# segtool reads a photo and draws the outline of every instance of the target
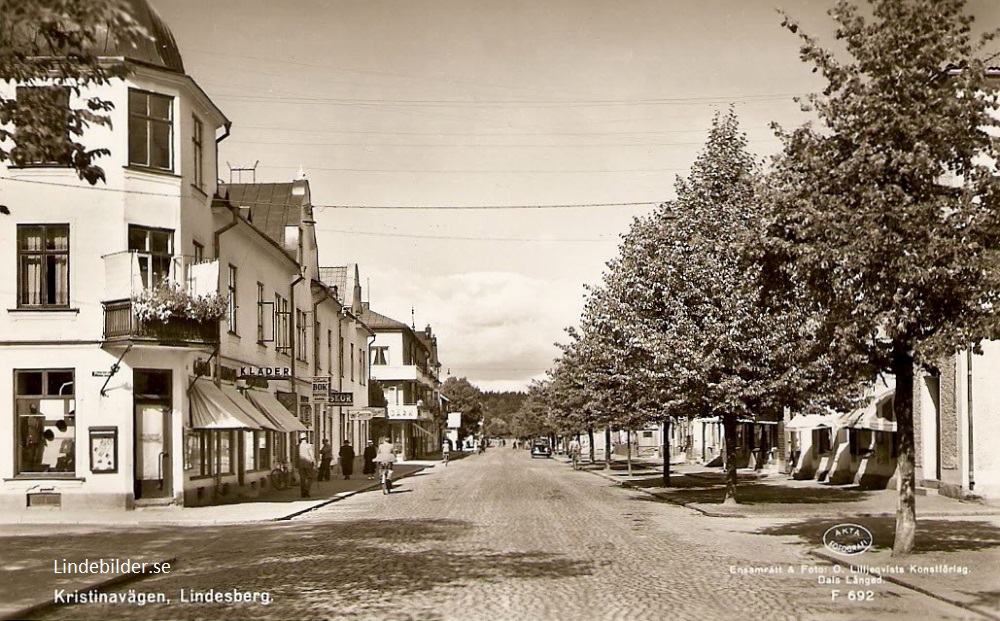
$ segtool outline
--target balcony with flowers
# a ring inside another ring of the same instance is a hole
[[[129,251],[105,255],[104,343],[125,342],[129,343],[182,346],[212,345],[219,341],[219,322],[227,310],[227,299],[218,293],[219,265],[218,260],[204,261],[185,256],[167,256]]]

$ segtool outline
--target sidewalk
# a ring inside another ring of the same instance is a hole
[[[663,487],[662,465],[651,461],[633,462],[632,476],[623,462],[616,462],[609,472],[600,463],[584,467],[590,473],[643,492],[659,500],[678,504],[712,518],[746,518],[746,530],[765,536],[796,536],[815,558],[843,566],[843,576],[861,577],[861,584],[841,584],[844,593],[852,589],[879,589],[864,582],[872,575],[1000,621],[1000,507],[948,498],[930,491],[915,498],[918,522],[915,552],[901,561],[890,556],[895,529],[896,490],[862,490],[854,486],[833,486],[814,481],[795,481],[783,474],[762,475],[751,471],[738,472],[737,505],[722,505],[725,484],[723,471],[694,465],[672,466],[670,488]],[[872,549],[856,556],[837,556],[826,549],[822,543],[824,533],[833,526],[845,523],[861,524],[872,533]]]
[[[145,562],[150,572],[152,563],[175,563],[179,541],[188,535],[177,526],[205,527],[206,542],[211,541],[215,526],[284,521],[349,496],[379,487],[378,482],[359,475],[347,480],[340,479],[312,484],[312,498],[302,499],[298,487],[267,494],[253,501],[203,507],[155,507],[126,511],[63,512],[57,509],[36,509],[14,512],[0,512],[0,620],[28,618],[34,612],[51,605],[58,590],[65,589],[66,593],[84,592],[143,579],[144,573],[59,574],[54,563],[109,560]],[[406,478],[438,463],[434,461],[409,461],[395,465],[395,479]],[[140,528],[130,530],[125,537],[118,529],[123,526]]]
[[[310,498],[302,498],[297,485],[281,491],[268,491],[255,499],[216,505],[193,507],[164,506],[138,508],[134,510],[108,510],[66,511],[56,508],[37,508],[0,512],[0,525],[19,524],[113,524],[117,525],[226,524],[286,520],[356,493],[378,487],[378,480],[368,480],[362,473],[345,480],[340,476],[329,481],[313,482]],[[404,478],[439,462],[433,461],[408,461],[394,465],[394,478]]]

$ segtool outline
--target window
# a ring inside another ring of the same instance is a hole
[[[365,385],[366,377],[366,358],[364,350],[359,347],[358,352],[359,383],[362,385]]]
[[[866,429],[860,429],[850,428],[848,437],[849,441],[850,454],[854,456],[862,456],[867,455],[873,452],[874,444],[873,431]]]
[[[199,264],[204,262],[204,245],[197,241],[193,241],[194,255],[194,263]]]
[[[131,165],[169,171],[173,171],[172,154],[172,133],[173,121],[172,117],[173,97],[143,91],[129,90],[129,161]]]
[[[379,347],[372,347],[371,350],[372,366],[384,366],[388,364],[387,360],[388,358],[388,347],[381,346]]]
[[[69,126],[69,88],[54,86],[22,86],[16,88],[16,97],[19,104],[16,116],[12,120],[15,127],[15,147],[11,152],[12,161],[18,166],[42,166],[51,165],[66,166],[70,164],[71,152]]]
[[[286,355],[290,355],[289,346],[290,337],[289,304],[288,300],[275,293],[275,339],[277,351]]]
[[[237,268],[230,264],[228,268],[228,308],[227,312],[228,330],[232,334],[237,334]]]
[[[350,379],[353,383],[355,380],[355,364],[354,366],[355,355],[354,357],[355,349],[353,343],[350,348],[350,355],[349,359],[350,363]]]
[[[15,402],[14,406],[17,422],[16,454],[17,474],[29,474],[52,473],[62,475],[75,475],[75,422],[74,369],[15,371]]]
[[[155,229],[130,224],[128,235],[128,247],[130,251],[139,253],[138,260],[141,279],[146,288],[156,287],[170,276],[173,257],[173,230]]]
[[[327,330],[327,367],[328,373],[332,375],[333,371],[332,362],[332,340],[333,342],[332,330]]]
[[[204,192],[204,175],[203,171],[204,163],[203,133],[204,129],[203,123],[194,115],[193,120],[192,142],[193,144],[193,185],[200,190]]]
[[[218,465],[217,474],[233,474],[233,452],[236,446],[233,435],[236,431],[230,430],[219,432],[218,443]]]
[[[343,337],[339,337],[339,342],[340,368],[340,377],[345,377],[344,362],[344,357],[345,353],[344,346],[344,341]]]
[[[17,225],[18,242],[18,307],[69,307],[69,224],[60,225]]]
[[[265,309],[264,298],[264,285],[257,281],[257,340],[258,344],[265,345],[264,334]]]
[[[827,429],[815,429],[813,432],[813,443],[820,455],[830,453],[832,449],[831,430]]]
[[[314,354],[313,358],[316,366],[317,376],[321,371],[321,357],[322,335],[321,323],[317,321],[314,327]]]
[[[295,352],[297,360],[306,361],[306,354],[308,345],[307,338],[307,317],[306,313],[296,308],[296,323],[297,341],[295,344]]]

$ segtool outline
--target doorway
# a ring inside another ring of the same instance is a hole
[[[172,373],[168,370],[134,370],[134,496],[136,500],[143,499],[170,498],[173,494],[170,453],[172,420]]]

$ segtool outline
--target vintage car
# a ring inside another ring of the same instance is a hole
[[[533,458],[537,457],[550,458],[552,457],[552,449],[547,440],[541,439],[536,441],[532,444],[531,451],[531,457]]]

